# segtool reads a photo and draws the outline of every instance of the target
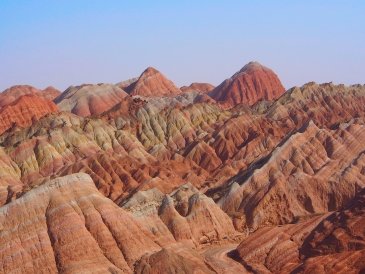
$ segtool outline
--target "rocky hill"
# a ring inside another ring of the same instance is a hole
[[[86,84],[79,86],[72,86],[65,90],[62,94],[57,97],[54,101],[58,106],[60,110],[70,112],[83,117],[100,114],[109,109],[121,101],[127,95],[124,90],[116,86],[110,84],[106,84],[90,85]]]
[[[137,80],[133,82],[129,85],[124,88],[130,95],[135,96],[137,95],[145,97],[172,96],[177,95],[182,91],[175,86],[173,82],[169,80],[161,73],[153,67],[148,67],[139,77]]]
[[[272,70],[256,62],[250,62],[231,77],[227,79],[209,93],[210,96],[218,102],[230,107],[240,104],[252,105],[261,100],[272,100],[281,96],[285,90],[278,77]]]

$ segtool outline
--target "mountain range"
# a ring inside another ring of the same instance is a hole
[[[140,76],[113,84],[106,83],[71,86],[62,92],[52,87],[42,90],[26,85],[11,87],[0,93],[0,273],[360,273],[365,270],[365,85],[358,84],[350,86],[310,82],[300,87],[284,88],[278,76],[270,69],[256,62],[251,62],[215,87],[208,83],[194,83],[179,88],[156,68],[148,67]]]

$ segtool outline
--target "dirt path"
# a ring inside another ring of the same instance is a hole
[[[205,259],[206,263],[218,273],[222,274],[241,273],[250,273],[245,269],[243,265],[239,263],[227,256],[227,252],[228,253],[236,248],[238,244],[231,244],[227,245],[221,246],[216,246],[208,249],[203,252],[202,255]]]

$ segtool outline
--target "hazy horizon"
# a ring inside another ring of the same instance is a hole
[[[250,61],[257,61],[275,71],[286,88],[312,81],[351,84],[364,83],[363,64],[365,60],[365,33],[362,29],[365,25],[365,4],[360,1],[333,1],[325,3],[288,1],[255,3],[251,1],[176,1],[107,1],[71,1],[15,1],[5,0],[0,2],[0,76],[0,91],[17,84],[29,84],[41,89],[51,85],[63,91],[67,86],[88,83],[114,83],[138,76],[148,65],[157,68],[178,86],[188,85],[192,82],[206,82],[216,85],[232,75]]]

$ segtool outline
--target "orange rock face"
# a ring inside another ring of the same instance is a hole
[[[143,72],[137,80],[129,85],[125,89],[129,94],[133,96],[137,95],[147,97],[170,96],[178,95],[182,91],[173,84],[173,83],[157,70],[151,67],[149,67]]]
[[[233,106],[240,104],[252,105],[261,100],[272,100],[277,98],[283,94],[285,90],[278,77],[273,71],[256,62],[251,62],[246,65],[238,72],[231,77],[223,82],[213,90],[209,94],[212,98],[226,106]]]
[[[44,98],[37,95],[32,94],[30,95],[24,95],[20,97],[11,103],[2,107],[0,110],[0,133],[2,133],[14,125],[21,127],[25,127],[31,125],[33,120],[37,120],[42,117],[50,113],[57,112],[58,110],[57,106],[52,102]]]

